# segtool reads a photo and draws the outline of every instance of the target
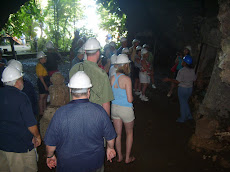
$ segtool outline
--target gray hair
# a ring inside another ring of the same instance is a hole
[[[79,98],[85,96],[85,97],[88,96],[88,92],[89,88],[71,88],[71,95],[77,98]]]
[[[18,79],[15,80],[6,82],[4,82],[4,85],[11,86],[15,86],[16,82]]]

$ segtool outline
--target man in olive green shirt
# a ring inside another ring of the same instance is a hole
[[[98,67],[97,62],[99,60],[100,54],[100,48],[101,48],[100,44],[97,39],[94,38],[90,38],[85,44],[85,48],[84,48],[88,59],[83,62],[77,64],[72,67],[69,73],[69,78],[71,78],[75,73],[79,71],[83,71],[88,75],[91,80],[93,86],[90,91],[90,102],[92,102],[101,105],[110,116],[110,102],[114,99],[110,83],[108,76],[105,71]]]

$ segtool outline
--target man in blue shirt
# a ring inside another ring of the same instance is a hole
[[[23,82],[22,73],[14,67],[10,66],[5,68],[2,75],[2,79],[1,79],[5,86],[2,88],[0,88],[0,107],[1,111],[0,116],[0,169],[4,171],[28,171],[33,172],[37,171],[36,153],[34,148],[35,148],[41,144],[41,138],[37,127],[37,123],[32,110],[31,104],[27,96],[21,91],[23,88]]]
[[[89,102],[90,93],[90,89],[92,86],[90,79],[83,71],[79,71],[71,77],[68,87],[69,87],[73,100],[68,104],[59,108],[54,115],[46,132],[45,139],[47,154],[47,165],[50,169],[55,167],[57,164],[57,171],[60,172],[72,171],[81,172],[97,171],[98,170],[103,171],[104,167],[104,158],[105,154],[104,149],[104,141],[103,136],[107,141],[107,160],[111,161],[116,155],[114,148],[114,140],[116,136],[116,133],[110,120],[106,112],[103,107],[97,104]],[[57,160],[54,154],[55,149],[59,158]]]

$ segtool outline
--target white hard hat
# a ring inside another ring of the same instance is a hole
[[[142,47],[141,46],[137,46],[136,49],[137,51],[142,49]]]
[[[46,54],[42,51],[41,51],[37,53],[37,59],[40,59],[46,57]]]
[[[117,56],[116,64],[123,64],[130,63],[131,62],[126,54],[121,54]]]
[[[143,48],[149,48],[149,45],[145,44],[144,43]]]
[[[15,68],[21,72],[23,72],[23,68],[21,62],[14,59],[12,59],[6,64],[9,66],[15,67]]]
[[[54,46],[52,41],[48,41],[46,44],[46,48],[49,49],[53,49],[54,47]]]
[[[70,80],[68,84],[68,87],[71,88],[88,88],[92,87],[92,85],[90,79],[87,74],[83,71],[79,71],[73,75]]]
[[[129,54],[129,49],[126,47],[122,49],[122,54]]]
[[[99,42],[96,38],[91,38],[87,40],[85,44],[85,50],[84,48],[85,51],[90,53],[91,51],[92,53],[95,52],[101,48],[101,46]]]
[[[117,56],[118,55],[113,54],[111,57],[111,64],[116,64]]]
[[[126,41],[128,40],[124,37],[123,36],[120,40],[121,43]]]
[[[133,39],[132,44],[136,43],[137,42],[141,42],[139,40],[135,39]]]
[[[149,50],[144,49],[141,50],[141,55],[143,55],[149,52],[147,51]]]
[[[191,46],[189,45],[188,44],[185,48],[189,50],[191,53]]]
[[[22,72],[19,71],[19,70],[12,66],[9,66],[5,68],[2,74],[2,78],[1,80],[3,83],[11,81],[13,81],[22,77],[23,76]]]
[[[112,41],[108,44],[111,46],[115,48],[116,48],[116,43]]]

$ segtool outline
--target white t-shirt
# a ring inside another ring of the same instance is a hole
[[[193,87],[193,83],[196,79],[196,77],[194,69],[186,67],[184,67],[180,70],[179,71],[177,75],[176,80],[180,82],[178,86],[182,87],[189,88]]]

